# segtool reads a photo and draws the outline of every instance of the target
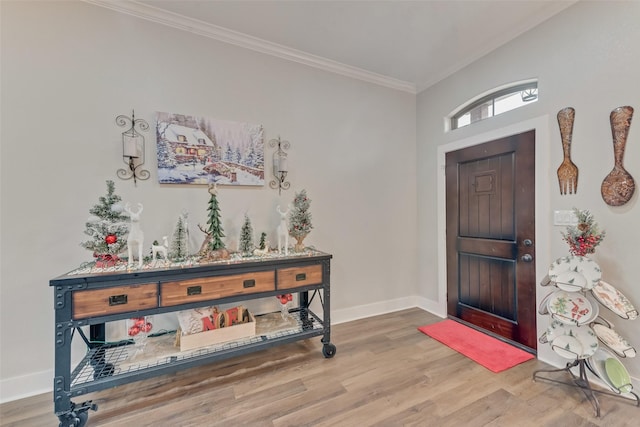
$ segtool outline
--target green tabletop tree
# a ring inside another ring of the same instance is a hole
[[[230,254],[221,238],[225,237],[222,226],[220,211],[217,198],[217,188],[216,183],[209,185],[208,191],[210,195],[208,207],[208,227],[205,229],[199,225],[197,226],[207,235],[200,249],[199,254],[204,261],[210,260],[225,259],[229,258]]]
[[[245,214],[244,222],[241,228],[241,232],[239,245],[239,249],[242,254],[246,256],[250,255],[254,247],[253,238],[253,228],[250,220],[247,214]]]

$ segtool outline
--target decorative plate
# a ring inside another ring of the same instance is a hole
[[[599,378],[613,391],[620,394],[620,391],[613,385],[606,372],[605,367],[605,360],[615,357],[612,353],[605,349],[601,347],[595,352],[593,356],[586,360],[589,367],[594,374]]]
[[[548,274],[551,281],[555,283],[559,288],[570,292],[585,289],[590,289],[600,281],[601,277],[601,270],[598,264],[586,257],[576,256],[567,256],[559,258],[551,264]]]
[[[557,287],[563,290],[571,292],[574,291],[579,291],[587,288],[587,280],[582,273],[572,270],[560,273],[559,273],[554,282]]]
[[[622,318],[632,320],[638,318],[638,311],[626,297],[617,289],[608,283],[601,280],[592,288],[592,293],[597,300],[603,305]]]
[[[574,337],[567,335],[561,335],[554,340],[552,344],[552,348],[556,353],[565,358],[574,360],[580,357],[583,353],[583,349],[581,343]]]
[[[539,307],[538,313],[542,315],[546,315],[549,314],[548,308],[548,304],[549,300],[555,292],[551,292],[545,296],[542,300]]]
[[[593,324],[592,328],[599,340],[619,356],[625,358],[631,358],[636,356],[636,350],[620,335],[612,329],[603,324]]]
[[[548,311],[554,319],[567,324],[581,325],[589,323],[595,319],[599,313],[599,309],[597,304],[593,304],[585,295],[575,292],[568,292],[561,290],[554,293],[548,301]]]
[[[580,359],[585,359],[593,355],[598,348],[598,340],[592,329],[588,326],[581,326],[565,324],[554,319],[550,324],[547,330],[547,340],[553,347],[557,338],[565,335],[576,339],[581,345],[581,352],[577,358]],[[575,359],[576,357],[572,356],[571,358]],[[562,340],[559,344],[563,344]]]
[[[612,357],[605,360],[605,370],[609,379],[614,387],[622,393],[626,393],[630,392],[633,388],[629,374],[627,370],[621,362],[616,358]]]

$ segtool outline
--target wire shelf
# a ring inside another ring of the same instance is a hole
[[[173,364],[182,363],[218,353],[239,349],[273,340],[284,339],[304,333],[314,332],[317,336],[323,331],[324,327],[318,316],[308,310],[309,318],[304,320],[296,313],[290,315],[291,322],[295,324],[287,328],[270,331],[263,331],[258,335],[182,352],[175,347],[175,334],[147,338],[144,350],[136,349],[136,345],[106,345],[90,349],[71,374],[71,387],[77,387],[100,379],[121,376],[145,370],[164,367]],[[262,316],[256,316],[257,328],[260,332],[260,324]]]

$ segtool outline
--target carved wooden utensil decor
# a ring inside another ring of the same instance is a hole
[[[623,158],[632,117],[634,109],[629,106],[623,106],[615,109],[611,112],[610,117],[614,148],[614,168],[606,177],[603,181],[601,187],[601,193],[604,201],[611,206],[620,206],[626,204],[631,198],[635,189],[635,183],[633,177],[623,168]]]
[[[558,111],[557,118],[561,135],[563,151],[563,160],[557,171],[557,173],[560,189],[560,195],[577,193],[578,177],[578,168],[572,161],[570,156],[572,137],[573,126],[575,114],[575,109],[568,107]]]

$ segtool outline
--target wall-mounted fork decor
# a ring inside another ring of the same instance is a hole
[[[557,171],[557,173],[561,195],[577,193],[578,179],[578,169],[571,159],[571,150],[572,134],[575,114],[575,110],[571,107],[561,109],[557,114],[557,118],[560,130],[563,152],[563,160]]]

